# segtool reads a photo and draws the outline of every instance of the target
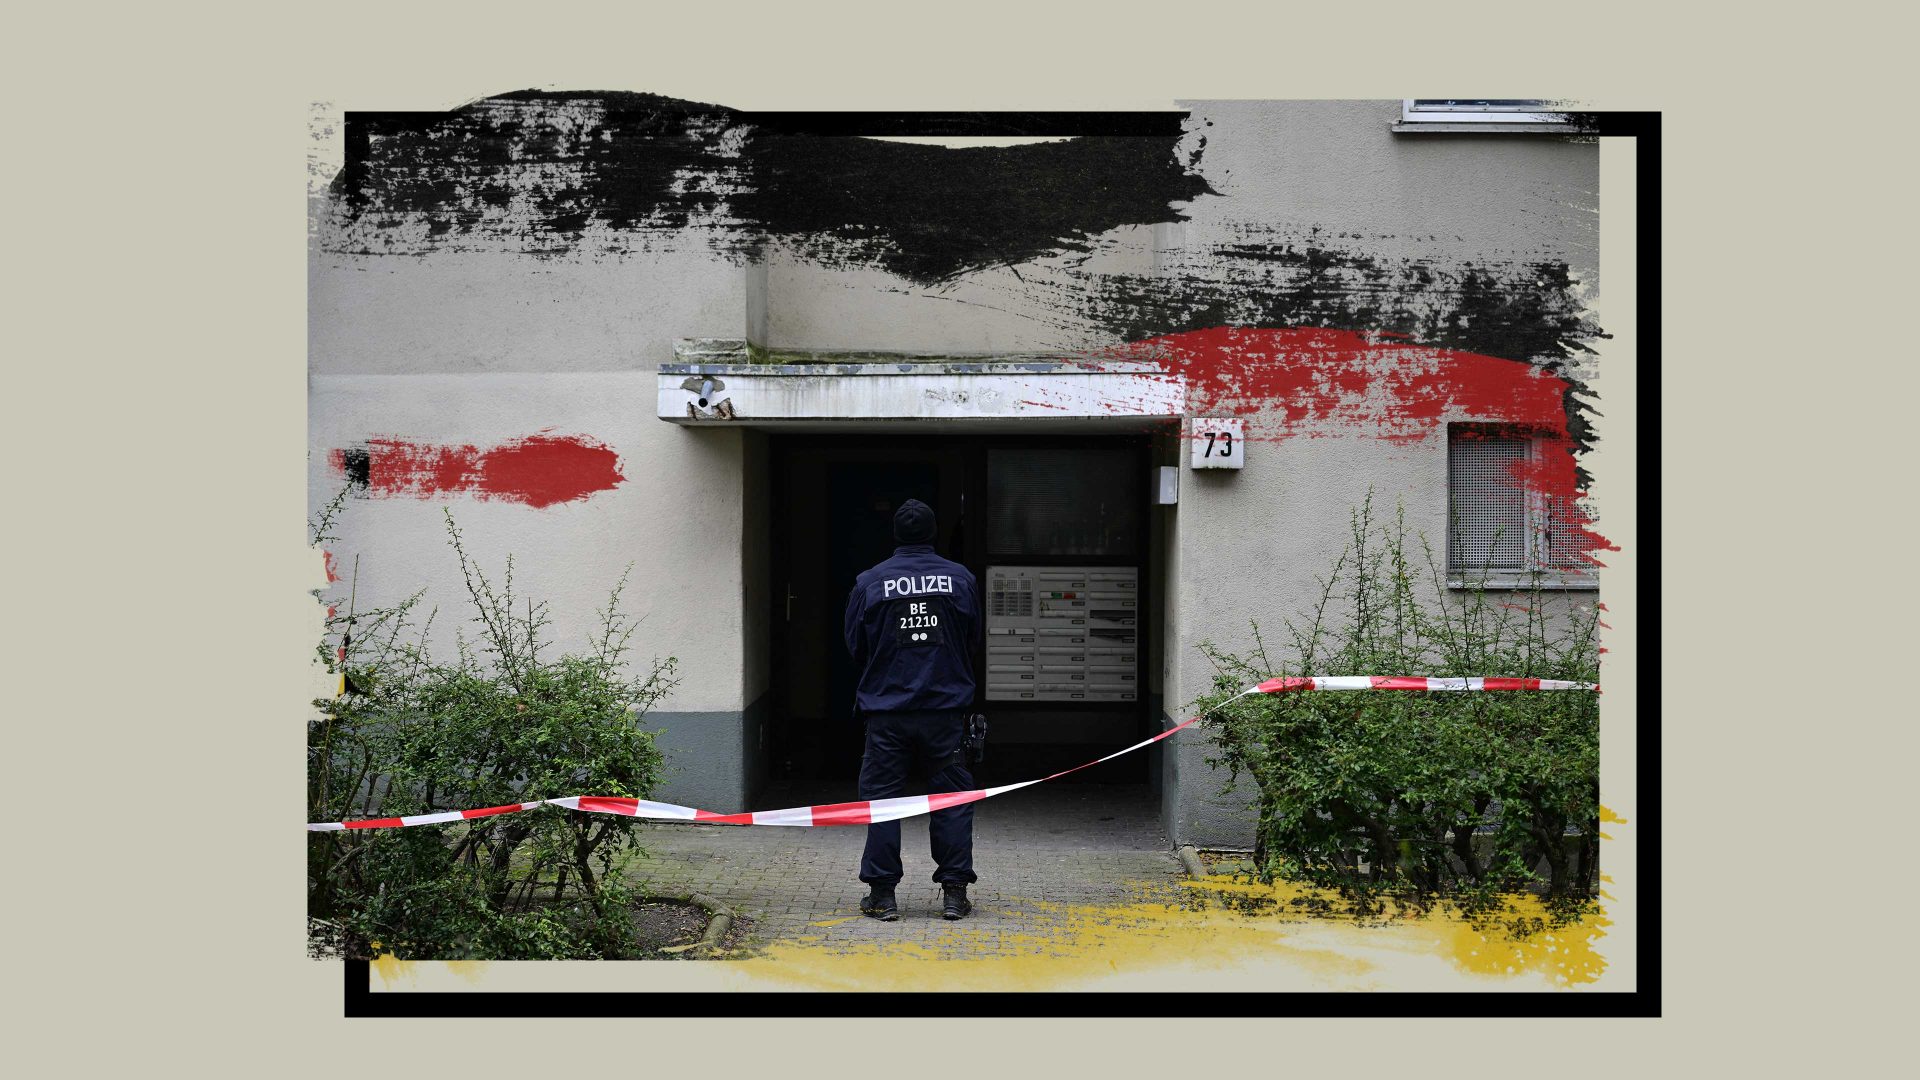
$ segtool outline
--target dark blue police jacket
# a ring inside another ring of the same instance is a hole
[[[978,646],[981,617],[975,578],[965,567],[936,555],[931,544],[908,544],[897,547],[893,556],[859,575],[850,594],[843,631],[857,677],[855,707],[864,712],[912,710],[968,709],[975,695],[974,660]]]

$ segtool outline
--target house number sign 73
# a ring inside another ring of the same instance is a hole
[[[1244,467],[1245,453],[1244,420],[1236,418],[1195,418],[1192,422],[1189,444],[1191,448],[1190,467],[1194,469],[1222,468],[1227,469],[1240,469]]]

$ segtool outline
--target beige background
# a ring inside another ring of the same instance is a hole
[[[338,971],[300,958],[301,848],[284,830],[299,816],[299,727],[287,688],[305,686],[309,613],[287,599],[312,577],[302,539],[306,103],[328,98],[342,108],[443,108],[515,86],[639,89],[751,108],[1158,108],[1180,97],[1381,97],[1407,92],[1542,93],[1613,109],[1667,109],[1667,318],[1663,461],[1665,594],[1616,617],[1666,629],[1666,1021],[1598,1025],[1417,1023],[1394,1039],[1366,1021],[1209,1021],[1204,999],[1166,998],[1174,1023],[1027,1020],[983,1031],[976,1067],[1031,1057],[1238,1069],[1256,1042],[1275,1069],[1400,1061],[1437,1073],[1521,1063],[1610,1076],[1649,1065],[1847,1064],[1892,1015],[1895,934],[1852,815],[1807,788],[1831,746],[1852,748],[1828,775],[1869,791],[1906,737],[1898,725],[1846,727],[1864,703],[1802,689],[1824,672],[1900,672],[1885,633],[1849,643],[1853,612],[1822,615],[1819,640],[1797,643],[1762,624],[1786,605],[1833,602],[1832,563],[1803,553],[1841,547],[1895,562],[1904,534],[1869,469],[1820,474],[1796,451],[1809,412],[1844,409],[1856,444],[1899,429],[1899,398],[1882,380],[1908,346],[1850,340],[1854,325],[1897,332],[1903,312],[1884,267],[1814,250],[1870,229],[1911,175],[1873,158],[1903,138],[1901,99],[1845,84],[1837,108],[1794,80],[1872,77],[1897,36],[1827,4],[1820,27],[1679,19],[1677,4],[1589,8],[1367,4],[1346,15],[1255,5],[967,5],[909,18],[893,5],[730,14],[470,3],[417,13],[383,5],[142,9],[24,20],[20,38],[34,61],[15,100],[13,306],[30,339],[12,348],[7,437],[16,450],[8,583],[27,600],[13,654],[14,931],[32,1055],[224,1072],[243,1062],[285,1074],[465,1071],[477,1052],[494,1070],[611,1068],[693,1075],[721,1052],[860,1074],[888,1049],[901,1070],[925,1069],[932,1021],[773,1022],[745,1041],[725,1022],[341,1022]],[[1630,422],[1613,367],[1601,392],[1607,425]],[[1876,596],[1859,618],[1894,631],[1898,602]],[[1607,800],[1632,819],[1636,800],[1607,777]],[[1625,537],[1618,506],[1603,501],[1609,536]],[[1600,459],[1608,485],[1623,440]],[[1609,250],[1604,288],[1622,288]]]

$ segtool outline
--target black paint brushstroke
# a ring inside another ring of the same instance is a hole
[[[1159,275],[1083,274],[1082,312],[1127,340],[1223,325],[1368,329],[1405,334],[1423,343],[1533,362],[1564,361],[1591,351],[1586,344],[1599,330],[1583,317],[1571,270],[1566,261],[1549,259],[1508,263],[1480,260],[1398,259],[1316,243],[1279,242],[1267,244],[1232,243],[1212,249],[1189,272]]]
[[[895,114],[751,114],[716,106],[639,93],[520,91],[439,113],[347,113],[345,120],[346,164],[334,188],[351,224],[387,229],[424,219],[426,248],[449,238],[479,236],[546,253],[566,251],[594,225],[624,232],[706,229],[719,250],[751,257],[771,238],[819,262],[873,265],[919,284],[933,284],[990,266],[1021,263],[1052,253],[1086,250],[1088,238],[1124,225],[1183,220],[1175,206],[1212,191],[1179,153],[1184,113],[1084,114],[1085,138],[1015,147],[959,149],[818,134],[822,131],[1063,134],[1074,130],[1076,114],[1024,113],[939,114],[921,121]]]
[[[1187,255],[1184,272],[1149,275],[1070,273],[1072,302],[1084,316],[1126,342],[1219,326],[1331,328],[1405,334],[1412,342],[1527,362],[1569,382],[1565,400],[1570,435],[1582,453],[1593,445],[1591,389],[1569,372],[1570,361],[1593,352],[1587,343],[1606,335],[1583,314],[1572,270],[1564,260],[1543,258],[1510,262],[1389,257],[1333,244],[1323,233],[1302,239],[1242,240]]]
[[[882,269],[917,283],[935,283],[995,265],[1017,265],[1046,255],[1087,251],[1089,238],[1121,226],[1183,220],[1171,203],[1189,201],[1212,190],[1175,158],[1177,137],[1084,137],[1062,142],[1005,147],[962,148],[808,136],[760,135],[751,140],[747,153],[757,184],[735,200],[736,209],[771,235],[786,238],[804,255],[825,261],[837,250],[865,250]]]
[[[482,234],[512,240],[543,239],[542,249],[576,238],[596,220],[615,229],[684,229],[698,219],[721,212],[738,163],[725,148],[727,133],[740,125],[738,112],[722,107],[639,93],[522,91],[489,98],[448,112],[388,113],[348,112],[345,118],[345,165],[334,187],[352,221],[396,224],[409,215],[424,216],[430,237]],[[503,221],[488,216],[490,211],[504,211],[518,203],[522,214]]]
[[[348,448],[341,451],[341,461],[344,480],[347,487],[357,493],[363,493],[370,485],[370,454],[368,448],[362,447]]]

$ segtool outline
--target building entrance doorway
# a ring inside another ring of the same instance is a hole
[[[1045,775],[1127,744],[1150,730],[1149,646],[1159,599],[1152,595],[1148,446],[1141,436],[780,435],[770,438],[772,654],[771,781],[828,798],[854,798],[864,733],[852,710],[856,674],[843,641],[843,615],[855,576],[893,553],[892,514],[905,499],[917,498],[936,510],[935,551],[971,569],[980,586],[985,631],[976,671],[977,705],[992,725],[989,754],[975,777],[984,786]],[[1109,783],[1145,783],[1147,755],[1134,755],[1067,779]]]

